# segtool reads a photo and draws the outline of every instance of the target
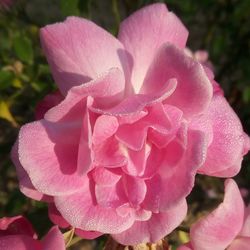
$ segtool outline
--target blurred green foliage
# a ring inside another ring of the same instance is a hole
[[[55,89],[48,65],[40,47],[39,38],[39,28],[47,24],[63,20],[67,15],[76,15],[91,19],[104,28],[116,35],[118,31],[120,21],[136,10],[148,4],[155,2],[165,2],[170,10],[176,13],[189,30],[188,46],[193,50],[204,49],[208,51],[215,69],[216,79],[221,85],[225,92],[226,97],[241,119],[245,130],[250,134],[250,21],[249,17],[250,9],[250,1],[244,0],[207,0],[199,1],[187,0],[183,1],[169,0],[163,1],[141,0],[34,0],[17,0],[8,8],[0,8],[0,216],[10,216],[18,214],[26,214],[40,233],[44,232],[49,228],[50,223],[47,217],[47,209],[45,204],[29,200],[22,195],[18,189],[18,185],[15,170],[9,158],[9,153],[17,135],[18,130],[20,126],[34,119],[34,110],[37,103],[47,94]],[[197,186],[188,200],[192,205],[190,209],[191,213],[199,212],[206,207],[212,207],[218,200],[209,202],[203,191],[210,188],[221,194],[223,190],[221,180],[205,177],[197,177]],[[244,162],[241,173],[236,177],[240,186],[250,190],[250,166],[249,157]],[[178,236],[169,237],[174,245]]]

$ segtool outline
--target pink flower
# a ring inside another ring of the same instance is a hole
[[[14,1],[12,0],[0,0],[0,11],[3,10],[9,10],[10,8],[14,3]]]
[[[209,55],[207,51],[205,50],[198,50],[194,52],[188,48],[186,47],[184,51],[185,51],[185,53],[191,57],[192,57],[197,60],[204,66],[205,70],[207,69],[205,68],[209,68],[207,70],[213,71],[214,69],[213,65],[212,64],[209,60]]]
[[[53,95],[46,98],[45,103],[39,105],[50,110],[40,109],[38,116],[44,118],[22,127],[12,153],[19,177],[21,191],[31,198],[44,200],[56,207],[55,217],[66,226],[70,225],[80,230],[83,235],[91,232],[97,236],[103,233],[111,234],[118,242],[131,245],[143,242],[155,242],[170,232],[180,224],[186,214],[186,197],[193,188],[196,173],[225,177],[232,176],[239,172],[243,156],[248,150],[248,137],[244,134],[240,121],[220,92],[214,88],[212,72],[208,71],[196,60],[186,55],[184,51],[188,33],[179,19],[162,4],[154,4],[141,9],[122,22],[117,39],[90,21],[75,17],[70,17],[64,22],[46,26],[41,31],[41,41],[55,80],[61,93],[61,97]]]
[[[37,236],[32,226],[28,220],[21,216],[14,217],[6,217],[0,219],[0,250],[11,250],[9,249],[17,250],[53,250],[55,249],[60,250],[64,250],[65,248],[64,240],[63,236],[59,230],[57,226],[52,227],[45,237],[40,241],[37,240]]]
[[[226,249],[231,250],[245,250],[249,249],[250,243],[250,207],[244,208],[244,203],[239,190],[236,183],[232,179],[228,179],[225,183],[225,195],[224,200],[213,212],[202,218],[194,224],[192,226],[190,232],[190,242],[178,248],[178,250],[222,250]]]

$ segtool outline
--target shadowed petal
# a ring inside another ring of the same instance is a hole
[[[160,48],[151,65],[145,79],[140,93],[144,94],[153,93],[158,93],[161,89],[165,87],[165,83],[170,79],[176,78],[177,84],[176,90],[165,101],[165,103],[173,105],[182,110],[185,117],[189,117],[203,112],[207,109],[212,97],[212,85],[207,76],[201,64],[195,60],[186,55],[183,50],[180,49],[169,43],[167,43]]]
[[[62,93],[66,95],[67,91],[74,86],[80,85],[92,79],[98,78],[100,74],[104,73],[111,68],[117,67],[127,75],[128,70],[126,53],[123,48],[123,45],[115,38],[110,34],[90,21],[77,17],[69,17],[63,23],[59,23],[48,25],[41,29],[41,40],[44,51],[51,68],[54,79]],[[125,89],[125,82],[124,85],[120,88]]]
[[[143,8],[134,13],[122,22],[120,26],[120,30],[118,36],[119,40],[124,44],[126,50],[133,56],[133,60],[132,84],[136,93],[138,93],[142,84],[147,71],[153,59],[155,53],[162,44],[166,42],[172,43],[181,48],[185,47],[188,34],[188,32],[181,22],[172,12],[168,12],[166,5],[158,3]]]

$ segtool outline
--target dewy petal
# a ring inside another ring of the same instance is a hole
[[[117,116],[123,116],[121,115],[132,116],[136,114],[137,112],[138,116],[144,108],[155,104],[161,102],[167,98],[171,95],[172,95],[176,88],[177,84],[176,79],[172,78],[174,79],[170,79],[166,82],[165,83],[164,87],[157,92],[155,93],[142,94],[132,95],[125,99],[120,103],[112,108],[104,110],[105,109],[97,109],[93,107],[89,108],[92,110],[97,113],[112,115]]]
[[[58,121],[64,119],[69,113],[71,114],[75,110],[77,105],[81,102],[85,100],[89,96],[93,97],[95,106],[97,109],[102,108],[108,108],[106,107],[115,104],[121,97],[121,91],[122,91],[121,87],[125,82],[123,73],[117,68],[112,68],[97,78],[79,86],[73,87],[70,89],[65,99],[58,105],[48,111],[45,115],[45,119],[51,121]],[[80,116],[79,113],[83,113],[82,108],[79,111],[77,108],[77,115]]]
[[[95,199],[94,192],[94,188],[87,178],[85,178],[83,186],[83,191],[78,192],[70,195],[59,196],[55,197],[55,204],[57,208],[62,215],[72,226],[80,229],[86,231],[96,231],[106,233],[119,233],[127,229],[132,225],[134,221],[134,217],[129,214],[123,217],[119,216],[114,208],[107,207],[103,207],[97,204]]]
[[[36,190],[30,179],[30,178],[27,173],[22,166],[19,160],[18,151],[18,140],[17,140],[14,145],[11,152],[11,158],[16,168],[17,173],[19,182],[19,187],[21,192],[28,197],[32,199],[40,201],[40,200],[49,202],[52,201],[53,201],[53,197],[46,195]]]
[[[116,184],[120,179],[121,177],[120,173],[117,173],[111,169],[106,168],[102,167],[95,167],[97,168],[93,169],[92,174],[93,179],[97,185],[104,186],[112,186]]]
[[[199,169],[200,173],[214,176],[223,177],[230,177],[235,175],[239,172],[245,149],[244,150],[245,137],[240,120],[239,119],[231,107],[230,107],[225,98],[220,95],[215,95],[213,98],[208,110],[207,115],[211,122],[213,129],[213,138],[212,142],[208,148],[207,158],[204,166]]]
[[[41,242],[42,244],[42,250],[62,250],[66,250],[63,234],[60,231],[57,226],[55,226],[50,229],[50,230],[42,240]]]
[[[111,68],[117,67],[127,75],[128,73],[127,56],[122,44],[110,34],[92,22],[82,18],[76,17],[68,17],[63,23],[59,23],[48,25],[41,29],[41,40],[44,51],[51,68],[54,79],[62,93],[66,95],[67,91],[73,87],[89,81],[89,80],[98,78],[100,74],[102,74]],[[121,88],[125,89],[125,82]]]
[[[145,221],[136,221],[130,228],[123,232],[119,234],[112,234],[113,238],[120,243],[126,245],[135,245],[141,243],[152,242],[156,242],[161,239],[165,236],[170,233],[182,222],[186,215],[187,209],[187,205],[185,200],[182,200],[177,206],[173,207],[167,211],[163,213],[153,214],[149,220]]]
[[[189,117],[203,112],[207,109],[211,101],[212,95],[212,85],[207,76],[201,64],[195,60],[186,55],[184,51],[171,44],[167,43],[160,48],[149,69],[141,90],[140,93],[144,94],[153,93],[158,93],[161,89],[165,87],[165,83],[170,79],[176,78],[177,82],[177,87],[173,94],[166,99],[165,103],[173,105],[182,110],[185,117]]]
[[[66,228],[70,227],[69,223],[65,220],[55,206],[54,203],[49,203],[48,206],[48,214],[49,218],[53,223],[57,225],[61,228]]]
[[[93,133],[92,139],[92,143],[96,145],[103,143],[109,138],[114,135],[117,130],[119,125],[117,120],[116,117],[104,115],[103,115],[99,117],[98,117],[95,123]]]
[[[244,203],[242,199],[241,195],[236,183],[231,179],[225,180],[225,193],[224,200],[213,212],[202,218],[191,227],[190,236],[192,245],[194,249],[205,250],[224,250],[234,239],[240,231],[243,224],[244,214]]]
[[[187,149],[183,149],[176,141],[171,142],[166,148],[167,149],[161,151],[163,156],[160,163],[160,167],[157,171],[154,177],[146,181],[147,187],[147,193],[142,206],[145,209],[156,212],[162,211],[166,211],[173,206],[175,206],[179,201],[187,196],[191,191],[193,187],[195,177],[197,170],[204,162],[206,146],[206,142],[204,134],[199,131],[188,131],[188,140]],[[157,158],[152,157],[154,159],[157,163]]]
[[[123,179],[124,187],[125,191],[131,205],[137,207],[144,199],[146,194],[147,188],[147,187],[144,180],[140,178],[133,177],[128,175],[124,175]]]
[[[67,194],[81,189],[83,181],[77,173],[77,155],[79,136],[80,138],[79,132],[80,130],[77,123],[53,123],[43,120],[28,124],[22,127],[19,134],[18,145],[19,161],[29,176],[32,183],[38,191],[48,195],[52,195]]]
[[[143,82],[143,80],[156,52],[161,45],[166,42],[172,43],[181,48],[185,47],[188,34],[188,32],[181,22],[172,12],[168,12],[166,5],[158,3],[145,7],[134,13],[121,23],[118,39],[124,44],[125,48],[133,57],[133,63],[132,82],[135,93],[138,93]]]
[[[96,201],[99,205],[103,207],[112,208],[116,209],[116,208],[125,204],[128,200],[124,191],[124,188],[122,184],[122,181],[119,181],[119,182],[111,186],[95,185],[95,193]]]

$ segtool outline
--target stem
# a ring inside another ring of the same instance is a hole
[[[70,247],[75,244],[82,240],[82,238],[78,236],[75,236],[67,245],[66,247]]]

